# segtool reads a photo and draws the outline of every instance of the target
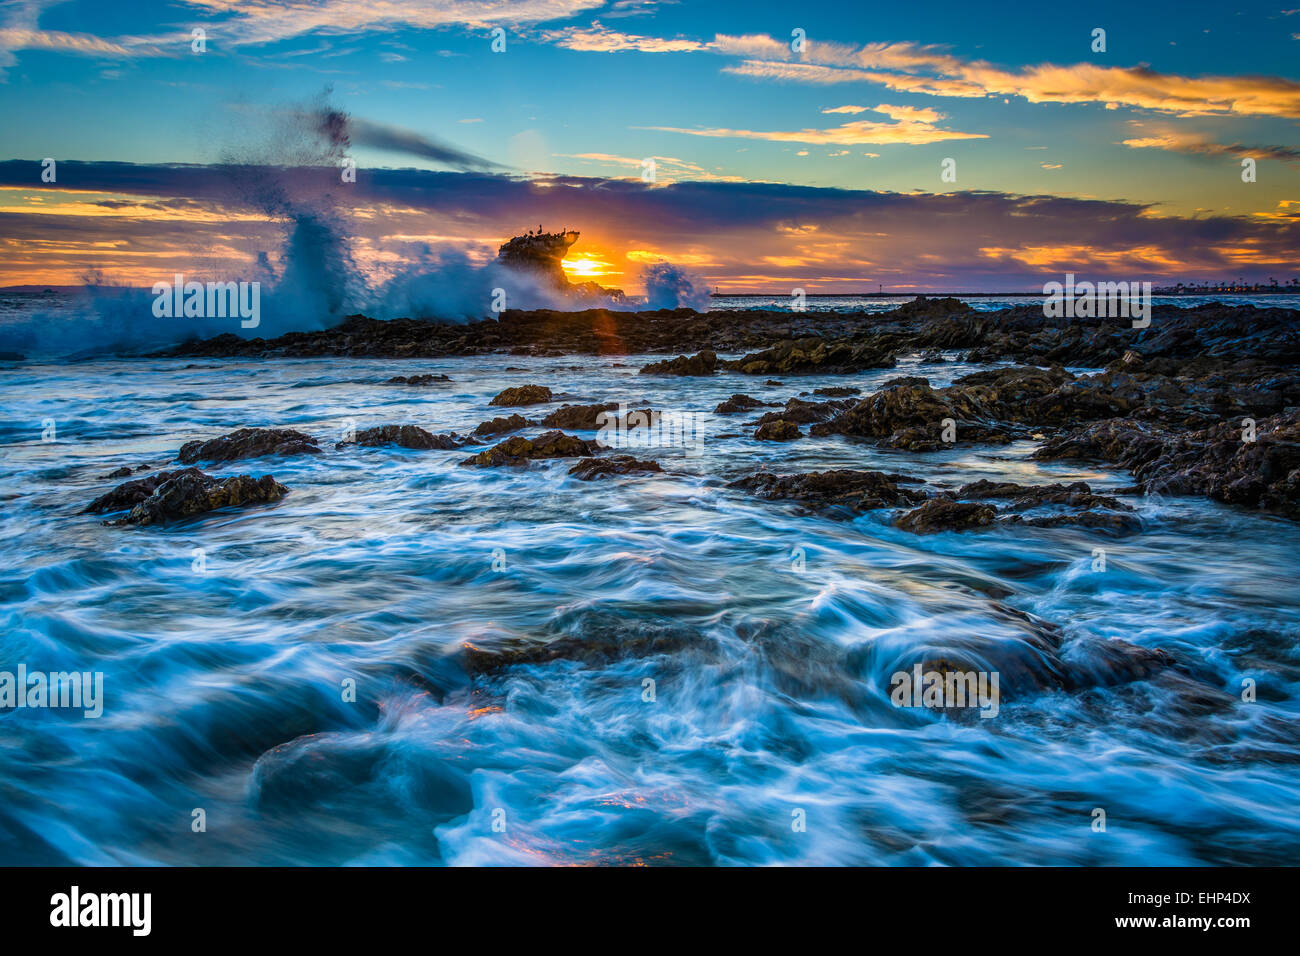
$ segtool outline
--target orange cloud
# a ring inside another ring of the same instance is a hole
[[[932,109],[885,105],[880,105],[870,110],[890,117],[894,122],[865,120],[853,121],[828,129],[806,129],[795,131],[761,131],[722,128],[690,129],[671,127],[648,127],[653,130],[705,137],[758,139],[770,141],[842,146],[904,144],[914,145],[956,140],[988,138],[987,134],[969,133],[943,129],[934,124],[945,116]]]

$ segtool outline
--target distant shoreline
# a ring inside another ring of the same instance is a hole
[[[929,298],[970,298],[1043,297],[1042,291],[1018,292],[915,292],[909,291],[888,293],[880,292],[805,293],[805,298],[896,298],[908,296],[925,296]],[[1283,295],[1300,295],[1300,288],[1290,289],[1281,288],[1269,290],[1249,290],[1243,291],[1221,290],[1192,290],[1152,289],[1152,295],[1162,296]],[[790,292],[768,293],[757,292],[721,293],[710,293],[710,298],[774,298],[789,297]]]

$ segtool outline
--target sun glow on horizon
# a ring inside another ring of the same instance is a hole
[[[583,279],[591,279],[604,276],[621,274],[611,268],[611,263],[598,255],[589,252],[585,252],[580,255],[570,258],[566,258],[561,261],[561,266],[568,276]]]

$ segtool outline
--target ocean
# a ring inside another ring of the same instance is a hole
[[[787,446],[753,440],[744,420],[710,411],[736,390],[774,401],[833,384],[873,391],[890,377],[917,373],[942,386],[977,366],[905,358],[897,369],[789,379],[780,387],[751,380],[638,376],[649,356],[205,361],[84,355],[79,362],[0,363],[0,614],[0,671],[102,673],[103,715],[57,708],[0,710],[0,858],[11,864],[738,864],[1026,865],[1291,864],[1300,845],[1300,589],[1294,524],[1196,498],[1134,497],[1122,469],[1031,460],[1032,441],[918,454],[811,436]],[[558,403],[610,401],[699,414],[702,450],[654,450],[664,474],[581,482],[558,460],[519,469],[458,467],[466,452],[333,446],[348,429],[393,423],[464,433],[498,412],[487,403],[503,387],[549,384]],[[879,511],[850,520],[811,515],[725,485],[763,467],[778,472],[861,467],[917,476],[938,487],[985,478],[1030,483],[1081,480],[1136,507],[1144,531],[1119,539],[1077,527],[1006,527],[922,536],[896,530]],[[319,437],[324,453],[207,466],[209,474],[271,474],[292,490],[282,501],[159,527],[110,527],[80,509],[120,480],[105,477],[119,467],[169,469],[181,444],[248,426],[291,427]],[[891,675],[950,654],[1004,676],[997,716],[967,719],[890,703]],[[1168,652],[1180,666],[1146,681],[1104,665],[1111,638]],[[556,655],[483,670],[473,665],[474,650],[554,643]],[[393,374],[446,373],[448,384],[416,389],[383,384]],[[1046,669],[1070,671],[1084,686],[1067,691],[1032,679]]]

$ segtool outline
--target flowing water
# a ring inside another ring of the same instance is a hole
[[[0,670],[103,672],[105,705],[99,719],[64,709],[0,710],[0,862],[104,864],[753,864],[1122,864],[1291,863],[1300,844],[1299,597],[1294,525],[1195,499],[1133,499],[1146,528],[1122,539],[1078,529],[1017,527],[915,537],[891,527],[883,511],[848,520],[812,516],[723,485],[756,469],[881,468],[952,485],[984,477],[1025,483],[1082,479],[1103,490],[1123,489],[1128,475],[1100,467],[1031,461],[1032,443],[911,455],[823,437],[784,444],[754,442],[748,416],[712,416],[713,405],[739,390],[774,402],[819,386],[853,384],[868,392],[893,375],[925,373],[938,386],[973,367],[942,363],[767,386],[752,378],[658,379],[636,375],[646,357],[527,359],[499,357],[434,361],[326,360],[244,361],[113,360],[1,368]],[[518,470],[457,467],[466,453],[333,446],[343,429],[399,422],[464,433],[499,411],[486,405],[502,387],[546,383],[560,400],[703,412],[703,453],[651,449],[666,474],[580,482],[558,461]],[[283,501],[160,527],[108,527],[78,510],[117,482],[103,476],[121,466],[167,468],[181,442],[249,426],[292,426],[321,438],[323,454],[207,466],[209,474],[270,473],[292,489]],[[990,720],[890,704],[890,675],[944,655],[1002,675],[1002,705]],[[1179,663],[1148,680],[1120,677],[1099,663],[1109,638],[1168,651]],[[484,649],[558,640],[556,657],[480,672],[466,666],[465,644]],[[390,375],[445,371],[454,381],[427,389],[382,385]],[[1069,692],[1035,679],[1052,667],[1097,678]],[[1059,650],[1043,649],[1049,626],[1059,626]],[[1241,700],[1245,678],[1255,681],[1256,700]]]

